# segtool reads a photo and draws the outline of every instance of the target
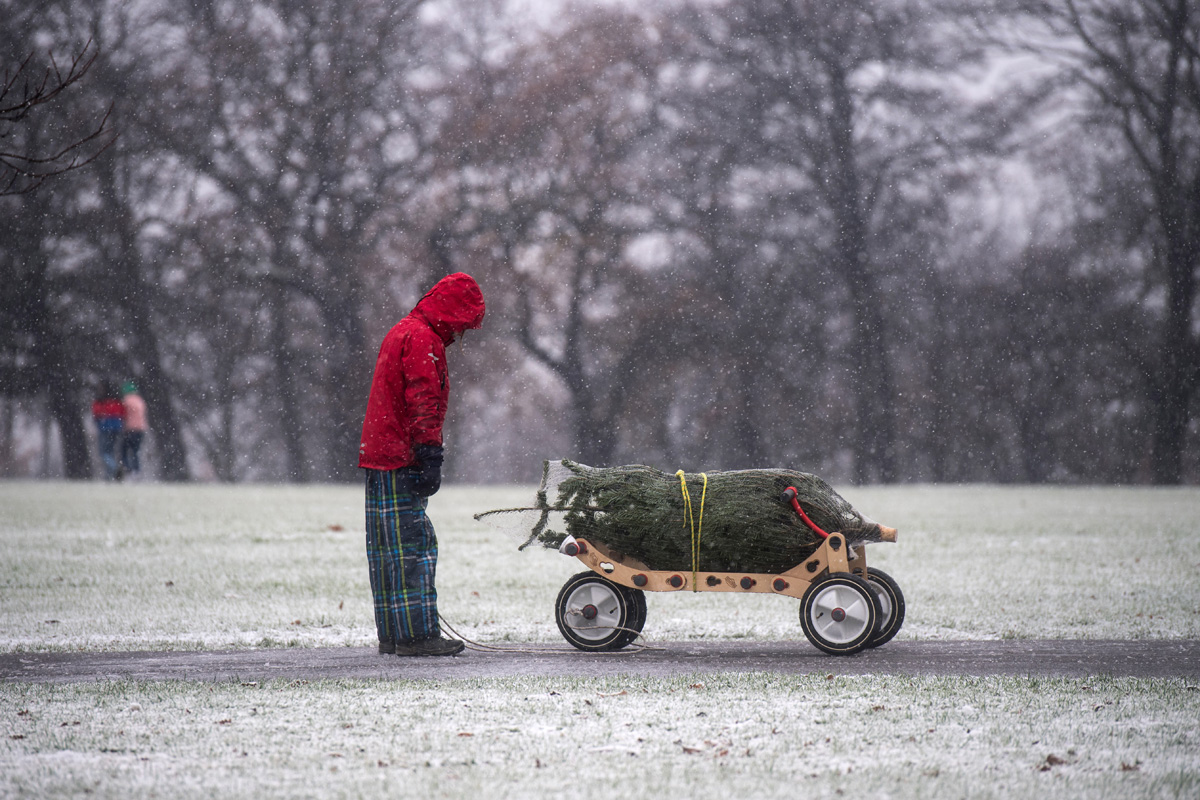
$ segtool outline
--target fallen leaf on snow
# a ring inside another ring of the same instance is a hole
[[[1049,754],[1043,762],[1038,766],[1038,770],[1043,772],[1048,771],[1054,767],[1063,765],[1068,763],[1066,760],[1053,754]]]

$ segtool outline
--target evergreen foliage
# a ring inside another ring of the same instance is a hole
[[[857,511],[822,479],[811,474],[781,469],[722,471],[706,474],[685,472],[681,478],[641,464],[598,469],[565,460],[545,463],[534,507],[487,511],[475,517],[522,534],[523,548],[535,543],[557,549],[568,535],[600,543],[655,570],[692,569],[694,532],[698,534],[698,568],[705,571],[776,573],[795,567],[815,551],[822,539],[799,518],[783,494],[788,487],[795,487],[800,505],[815,524],[828,532],[842,532],[850,544],[880,541],[880,526]]]

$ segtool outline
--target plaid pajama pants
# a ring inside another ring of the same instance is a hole
[[[379,640],[383,642],[406,642],[429,638],[438,635],[437,598],[434,582],[438,548],[434,529],[426,513],[427,499],[412,493],[412,471],[407,469],[386,471],[366,469],[366,544],[370,584],[374,601],[374,612]]]

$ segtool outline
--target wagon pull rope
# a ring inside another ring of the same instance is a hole
[[[703,483],[699,514],[698,519],[693,516],[693,507],[688,490],[684,471],[680,469],[676,474],[681,479],[681,487],[685,508],[685,527],[690,527],[691,535],[692,559],[692,586],[693,592],[698,592],[699,550],[699,545],[702,527],[703,515],[708,479],[706,473],[700,473]]]
[[[828,538],[829,534],[814,523],[803,510],[798,501],[798,492],[795,487],[788,487],[784,492],[784,499],[790,501],[793,508],[809,528],[823,538]]]

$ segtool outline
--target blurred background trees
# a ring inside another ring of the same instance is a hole
[[[148,469],[163,480],[353,480],[362,410],[379,339],[439,276],[461,268],[481,280],[490,308],[484,328],[451,353],[455,394],[448,423],[448,478],[473,481],[533,481],[544,457],[708,470],[777,465],[811,470],[835,481],[1194,482],[1200,478],[1200,310],[1196,284],[1200,244],[1200,20],[1184,0],[981,0],[975,3],[768,0],[563,8],[536,21],[511,15],[500,2],[331,0],[141,3],[0,0],[8,102],[22,90],[17,70],[35,78],[85,52],[86,76],[67,83],[33,118],[0,117],[0,151],[53,152],[81,140],[92,162],[0,199],[0,468],[6,476],[90,476],[90,396],[103,379],[136,380],[151,408]]]

